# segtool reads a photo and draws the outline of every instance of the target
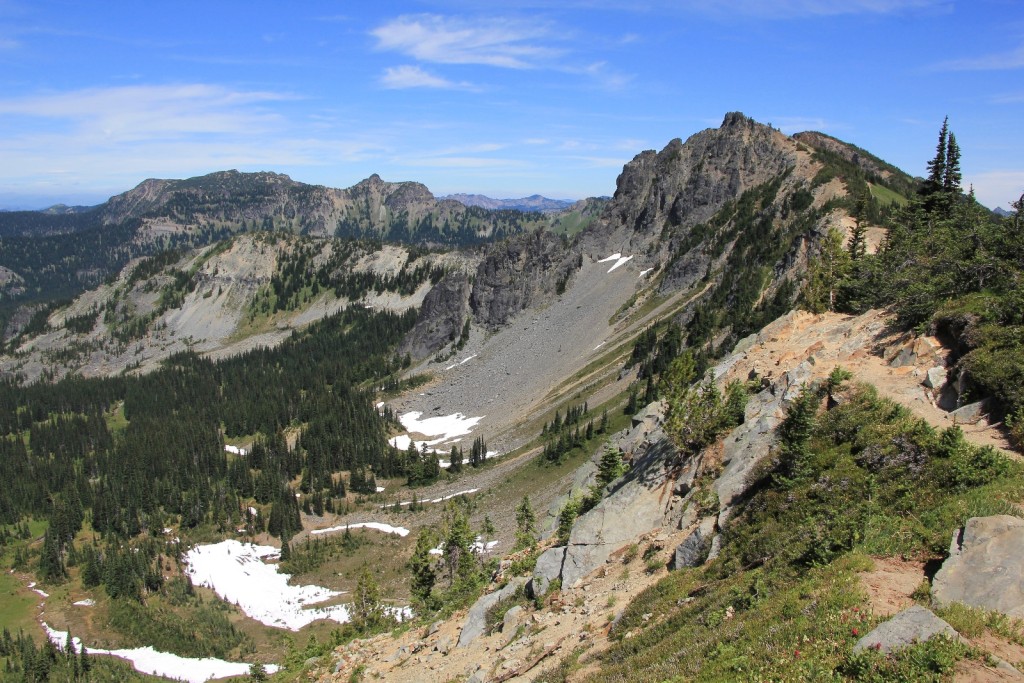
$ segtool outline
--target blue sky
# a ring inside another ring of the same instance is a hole
[[[97,203],[150,177],[181,178],[230,168],[284,172],[301,181],[345,188],[376,172],[389,181],[423,181],[436,195],[468,191],[509,198],[539,193],[560,199],[612,194],[622,165],[642,151],[720,124],[724,113],[736,110],[790,133],[812,128],[852,142],[917,175],[923,174],[946,114],[962,150],[963,176],[986,206],[1004,206],[1024,192],[1024,2],[1017,0],[564,0],[559,3],[525,0],[434,0],[395,2],[160,2],[0,0],[0,206],[37,208],[54,202]]]

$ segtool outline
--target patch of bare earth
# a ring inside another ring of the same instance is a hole
[[[868,597],[868,602],[873,614],[878,617],[886,617],[891,616],[913,605],[914,601],[911,596],[925,578],[924,563],[919,561],[910,561],[897,558],[874,558],[874,568],[860,575],[861,584]]]
[[[520,618],[505,631],[495,628],[461,649],[456,645],[466,618],[466,609],[433,626],[421,626],[396,636],[386,634],[341,646],[333,653],[330,666],[316,678],[321,681],[347,681],[357,668],[362,667],[364,679],[397,682],[462,680],[475,674],[483,681],[531,681],[558,664],[561,659],[578,648],[585,649],[579,660],[586,672],[588,660],[608,647],[612,621],[635,596],[665,576],[671,553],[689,532],[657,530],[637,539],[640,552],[626,562],[629,543],[611,555],[607,563],[582,580],[577,588],[552,592],[540,609],[526,603]],[[663,561],[657,571],[649,572],[641,553],[651,544],[659,548],[656,557]]]
[[[753,343],[731,367],[724,379],[744,379],[752,372],[772,380],[807,360],[812,363],[812,380],[825,379],[837,365],[853,372],[854,380],[874,385],[880,394],[904,406],[936,428],[941,429],[958,424],[969,441],[978,445],[992,445],[1012,457],[1018,457],[1001,429],[984,418],[967,423],[957,421],[953,415],[938,405],[936,392],[924,385],[929,368],[946,366],[950,353],[935,337],[920,337],[893,331],[891,316],[880,310],[872,310],[858,316],[829,313],[817,315],[802,311],[793,311],[765,327]],[[910,359],[901,363],[895,359],[902,352]]]

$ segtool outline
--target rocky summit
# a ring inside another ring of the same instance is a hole
[[[150,646],[195,678],[241,674],[278,680],[508,681],[787,680],[999,680],[1018,677],[1024,650],[1019,632],[1023,399],[1020,392],[1017,222],[986,213],[948,174],[959,162],[945,127],[940,142],[943,174],[921,182],[866,151],[821,133],[786,134],[734,111],[718,126],[636,155],[621,171],[613,198],[587,200],[548,214],[434,197],[423,184],[369,178],[345,190],[306,185],[279,174],[227,171],[185,180],[149,180],[91,210],[0,214],[0,288],[4,314],[0,430],[0,550],[20,623],[54,643],[51,667],[113,667],[68,659],[69,650],[110,652],[151,668]],[[6,631],[0,653],[21,665],[39,650]]]

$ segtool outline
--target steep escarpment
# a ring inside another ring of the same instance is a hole
[[[738,112],[726,114],[721,127],[700,132],[683,141],[675,139],[659,152],[647,151],[641,153],[625,166],[617,181],[615,195],[602,216],[581,240],[582,247],[594,255],[615,252],[644,255],[648,258],[663,251],[657,243],[665,234],[665,228],[687,228],[710,219],[729,201],[735,200],[746,191],[775,179],[797,165],[799,153],[795,144],[779,131],[758,123]]]
[[[563,292],[574,271],[581,265],[580,257],[567,249],[562,241],[549,233],[539,231],[500,244],[491,249],[478,268],[470,303],[477,320],[489,328],[496,328],[508,322],[513,315],[528,307],[543,303],[554,294]]]

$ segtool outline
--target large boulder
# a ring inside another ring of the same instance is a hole
[[[952,638],[958,638],[959,634],[946,622],[927,609],[918,605],[914,605],[882,623],[859,640],[854,648],[854,653],[867,649],[876,649],[886,653],[920,642],[924,642],[940,634]]]
[[[716,517],[712,516],[703,518],[698,526],[677,546],[673,559],[673,567],[677,569],[685,567],[694,567],[699,565],[707,558],[716,524]]]
[[[998,611],[1016,618],[1024,618],[1024,519],[1006,515],[970,518],[962,531],[954,535],[949,556],[935,576],[932,585],[932,600],[940,607],[956,602],[975,607]]]
[[[526,586],[527,594],[533,598],[540,598],[547,594],[550,588],[550,584],[561,576],[562,569],[566,553],[566,546],[548,548],[537,559],[532,577]]]
[[[458,641],[458,648],[466,647],[485,632],[487,612],[498,603],[511,598],[527,583],[526,577],[516,577],[500,590],[481,596],[473,605],[469,611]]]

